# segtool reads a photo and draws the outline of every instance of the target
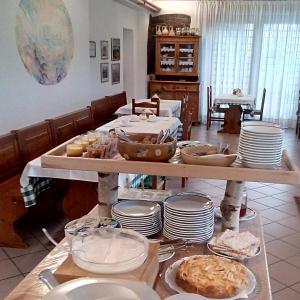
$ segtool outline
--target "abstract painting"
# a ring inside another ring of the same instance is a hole
[[[111,41],[111,60],[114,61],[119,61],[120,59],[120,39],[118,38],[112,38]]]
[[[111,72],[112,80],[112,84],[116,84],[120,83],[120,63],[112,63],[111,66]]]
[[[64,0],[21,0],[17,11],[16,20],[16,42],[19,54],[24,65],[29,74],[33,76],[37,82],[43,85],[53,85],[59,83],[66,77],[73,57],[74,45],[73,33],[71,20],[63,1]]]

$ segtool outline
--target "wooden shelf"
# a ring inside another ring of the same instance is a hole
[[[283,152],[282,160],[284,164],[282,168],[274,170],[272,169],[254,169],[237,166],[229,167],[218,167],[212,166],[190,165],[176,162],[172,163],[143,162],[137,161],[127,161],[120,157],[113,159],[96,159],[77,157],[65,157],[65,145],[71,141],[68,141],[43,155],[41,158],[42,167],[64,169],[90,171],[94,171],[106,173],[118,173],[141,174],[164,176],[185,177],[194,178],[217,179],[241,181],[246,181],[289,184],[296,185],[300,184],[300,174],[298,169],[295,165],[289,158],[286,151]]]

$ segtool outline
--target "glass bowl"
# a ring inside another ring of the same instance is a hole
[[[147,238],[133,230],[120,228],[97,228],[90,232],[90,234],[86,236],[75,236],[72,241],[72,248],[71,252],[74,263],[81,268],[87,271],[103,274],[113,274],[131,271],[141,266],[144,262],[148,255],[148,250],[149,246]]]

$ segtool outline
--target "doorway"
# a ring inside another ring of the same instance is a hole
[[[135,78],[134,69],[134,54],[133,56],[134,48],[134,39],[133,30],[129,29],[123,28],[123,80],[124,90],[126,91],[128,102],[131,102],[132,98],[136,97],[135,96],[134,85],[134,76]]]

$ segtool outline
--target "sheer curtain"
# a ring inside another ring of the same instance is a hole
[[[197,1],[197,21],[202,32],[201,80],[204,88],[209,85],[213,85],[213,96],[222,93],[231,93],[233,88],[241,88],[244,94],[251,94],[255,96],[257,108],[260,108],[263,88],[267,89],[264,113],[264,119],[278,122],[285,127],[291,127],[295,125],[298,94],[300,86],[300,1]],[[202,101],[202,117],[206,112],[206,101]],[[202,99],[206,99],[206,89],[202,88]]]

